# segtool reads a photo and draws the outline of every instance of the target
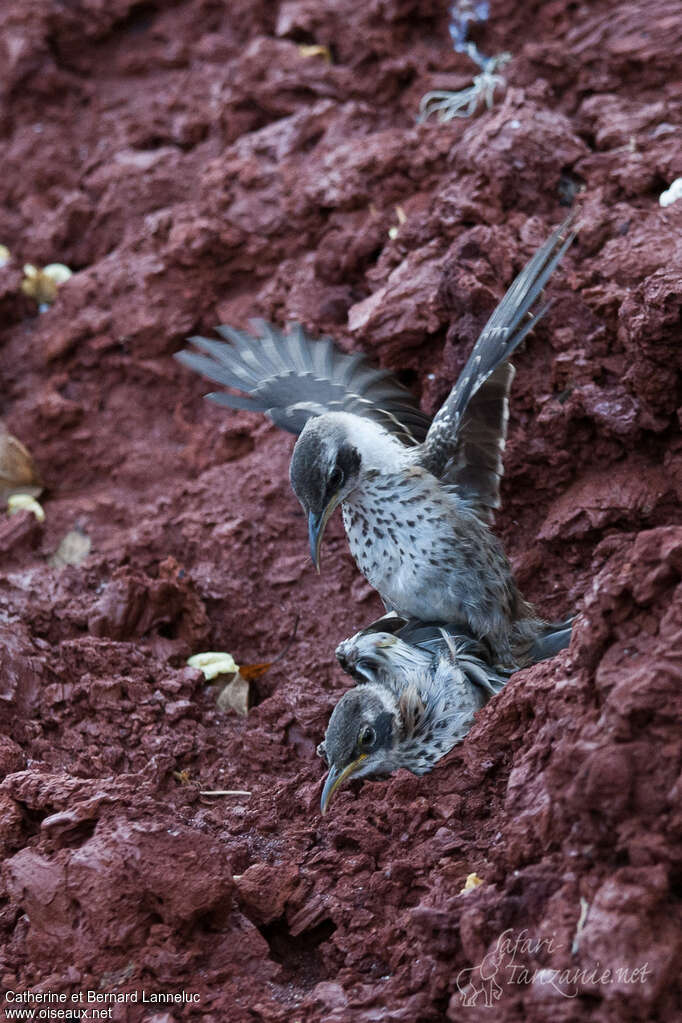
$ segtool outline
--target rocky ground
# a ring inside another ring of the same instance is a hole
[[[413,1021],[489,1019],[494,996],[496,1020],[670,1020],[678,1018],[682,880],[682,693],[682,443],[680,433],[682,202],[662,210],[657,198],[682,171],[682,20],[677,0],[642,3],[493,0],[490,21],[473,32],[484,53],[512,53],[496,104],[470,120],[415,125],[419,99],[431,87],[465,88],[476,68],[450,46],[446,0],[148,1],[7,0],[0,11],[2,176],[0,236],[13,258],[0,272],[0,415],[36,458],[46,484],[43,525],[27,511],[0,519],[0,841],[2,848],[0,986],[15,992],[196,993],[198,1003],[113,1005],[115,1020]],[[428,776],[357,785],[341,794],[324,820],[318,811],[323,766],[314,754],[331,709],[348,682],[332,660],[334,646],[381,610],[354,567],[338,521],[330,529],[320,578],[308,562],[305,523],[286,480],[292,439],[254,415],[224,412],[201,401],[206,386],[170,358],[189,334],[256,315],[333,335],[345,349],[364,349],[416,390],[426,411],[436,410],[505,286],[580,194],[581,233],[550,288],[555,304],[518,356],[500,531],[526,593],[549,617],[580,611],[570,651],[517,676],[482,713],[468,739]],[[299,616],[298,637],[287,656],[254,684],[256,705],[246,718],[217,710],[214,688],[184,662],[198,650],[229,650],[242,664],[269,660],[284,647]],[[23,263],[63,262],[75,271],[47,312],[20,291]],[[90,555],[78,566],[53,557],[65,534],[74,531],[90,539]],[[250,796],[210,799],[201,790],[244,789]],[[472,871],[485,883],[460,894]]]

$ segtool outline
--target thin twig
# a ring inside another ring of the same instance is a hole
[[[300,619],[300,615],[296,614],[293,630],[285,646],[281,651],[270,663],[270,667],[281,660],[289,651],[295,640]]]
[[[239,790],[205,790],[198,793],[202,796],[213,797],[236,796],[244,796],[248,797],[252,795],[251,791]]]

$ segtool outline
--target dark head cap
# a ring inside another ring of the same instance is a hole
[[[293,490],[306,511],[321,515],[329,503],[340,492],[346,493],[350,482],[357,482],[361,463],[361,457],[356,447],[350,443],[342,418],[332,414],[312,418],[308,421],[295,446],[290,465],[290,479]]]
[[[391,693],[380,686],[368,684],[353,688],[343,696],[332,713],[324,740],[317,752],[324,756],[330,769],[323,790],[321,802],[322,813],[325,813],[333,795],[347,778],[389,773],[392,769],[391,756],[399,739],[400,717],[397,702]]]
[[[313,561],[319,570],[319,553],[325,527],[334,509],[356,486],[360,474],[361,457],[356,447],[350,443],[342,416],[338,414],[329,414],[310,419],[303,430],[295,446],[290,465],[290,479],[292,487],[308,516],[310,547]]]

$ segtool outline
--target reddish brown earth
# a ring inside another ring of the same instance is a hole
[[[0,274],[0,415],[34,455],[47,483],[43,526],[27,512],[0,520],[0,696],[1,986],[17,992],[197,992],[198,1005],[116,1005],[115,1020],[422,1021],[443,1020],[679,1020],[682,927],[682,561],[680,413],[682,202],[661,210],[657,197],[682,171],[682,18],[677,0],[583,3],[493,0],[491,21],[475,31],[483,52],[512,51],[505,98],[471,121],[414,126],[419,99],[429,87],[466,87],[473,64],[450,51],[445,0],[161,2],[6,0],[0,12],[2,178],[0,236],[15,258]],[[201,401],[205,385],[171,360],[189,333],[256,315],[334,335],[345,348],[364,348],[416,389],[431,412],[445,396],[489,311],[583,184],[581,234],[551,286],[555,305],[518,357],[500,530],[526,592],[550,616],[581,611],[570,652],[520,674],[480,715],[471,735],[431,775],[360,785],[341,794],[325,820],[317,812],[323,768],[314,751],[346,680],[334,663],[333,647],[381,609],[352,563],[338,522],[331,528],[319,579],[308,562],[304,520],[286,481],[292,439],[250,414],[228,414]],[[227,649],[241,662],[265,661],[284,646],[298,614],[298,638],[287,657],[257,683],[257,705],[246,719],[217,711],[214,691],[184,660],[201,649]],[[22,262],[64,262],[77,271],[44,315],[18,289]],[[79,568],[48,563],[63,536],[75,528],[90,536],[93,552]],[[460,992],[481,965],[497,1007],[464,1006]],[[329,45],[334,61],[300,55],[301,43]],[[200,789],[248,789],[252,796],[209,800]],[[459,892],[472,871],[486,882],[468,895]]]

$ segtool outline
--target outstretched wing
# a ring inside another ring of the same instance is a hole
[[[499,486],[503,471],[502,456],[505,444],[508,415],[508,397],[514,371],[508,360],[521,341],[549,308],[548,302],[534,314],[530,311],[547,281],[575,236],[571,229],[572,213],[538,251],[514,281],[482,331],[460,376],[446,401],[434,419],[420,452],[419,463],[445,483],[451,484],[476,507],[478,514],[487,521],[492,521],[494,510],[500,505]]]
[[[281,333],[266,322],[256,321],[253,326],[261,332],[259,337],[225,326],[216,328],[224,342],[196,336],[190,339],[199,352],[184,350],[174,356],[184,365],[225,386],[245,392],[239,395],[223,392],[207,394],[208,399],[228,407],[266,413],[279,427],[298,435],[310,417],[333,411],[351,412],[378,422],[408,445],[420,443],[426,435],[431,420],[419,408],[413,396],[390,373],[375,368],[363,354],[348,355],[339,351],[330,339],[311,340],[298,325],[292,325],[287,333]]]
[[[504,472],[503,458],[509,414],[509,393],[515,373],[514,366],[509,362],[502,362],[476,391],[465,408],[454,449],[440,474],[441,481],[456,486],[458,494],[476,508],[477,514],[485,521],[492,523],[495,511],[500,505],[500,482]]]

